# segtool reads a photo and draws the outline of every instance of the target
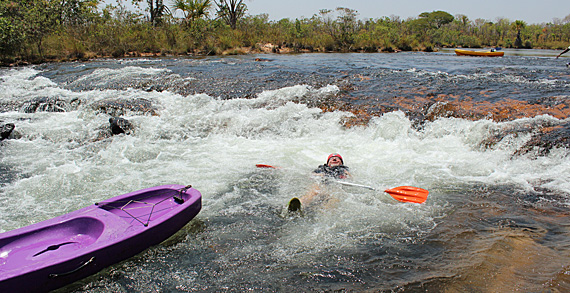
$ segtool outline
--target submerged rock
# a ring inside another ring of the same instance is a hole
[[[557,148],[563,148],[569,151],[570,147],[570,122],[569,122],[553,127],[544,128],[539,132],[533,135],[531,139],[514,154],[521,155],[533,152],[534,151],[539,156],[545,156],[549,154],[552,149]]]
[[[66,112],[72,109],[75,105],[79,104],[79,99],[73,99],[69,101],[53,97],[41,97],[30,100],[24,103],[20,109],[20,111],[25,113],[48,112]]]
[[[129,134],[132,132],[133,128],[132,124],[126,119],[119,117],[111,117],[109,120],[112,135],[122,134],[121,133]]]
[[[112,98],[95,102],[92,106],[95,111],[99,113],[103,113],[115,117],[129,114],[140,115],[150,115],[154,116],[157,115],[157,108],[153,106],[152,102],[146,99],[140,98]]]
[[[110,117],[109,120],[109,125],[101,125],[97,130],[98,135],[93,141],[99,141],[107,139],[115,135],[123,134],[130,135],[134,133],[134,127],[131,122],[124,118],[120,117]]]
[[[6,139],[10,136],[12,132],[15,128],[15,125],[12,123],[8,123],[4,124],[0,124],[0,140],[2,140]]]

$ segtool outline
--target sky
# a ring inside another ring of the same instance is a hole
[[[305,17],[310,18],[313,14],[318,14],[320,9],[334,9],[338,7],[343,7],[358,10],[358,18],[363,19],[397,16],[404,20],[410,17],[417,17],[420,13],[440,10],[450,13],[451,15],[464,14],[471,20],[480,18],[494,22],[497,18],[506,18],[512,21],[522,20],[529,24],[535,24],[552,22],[554,18],[563,19],[570,14],[570,0],[477,0],[473,1],[457,0],[392,0],[388,1],[368,0],[288,0],[284,1],[274,0],[245,0],[250,15],[267,13],[272,20],[278,20],[284,18],[292,19]]]
[[[338,7],[349,8],[358,11],[358,19],[364,19],[397,16],[404,20],[410,17],[416,18],[420,13],[441,10],[449,13],[454,16],[460,14],[466,15],[471,21],[480,18],[490,21],[495,21],[499,18],[505,18],[511,21],[522,20],[529,24],[538,24],[552,22],[556,18],[561,20],[570,14],[570,0],[476,0],[472,1],[458,0],[392,0],[388,1],[368,0],[245,0],[250,15],[268,14],[270,20],[279,20],[285,18],[293,19],[298,18],[309,18],[318,13],[322,9],[329,9],[333,10]],[[165,5],[172,6],[173,0],[165,0]],[[104,2],[114,4],[117,0],[104,0]],[[131,0],[123,0],[124,4]]]

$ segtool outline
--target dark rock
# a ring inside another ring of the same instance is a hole
[[[70,102],[60,99],[52,97],[40,97],[24,103],[20,110],[25,113],[46,112],[66,112],[70,110],[72,104],[78,103],[79,101],[78,99],[74,99]]]
[[[570,149],[570,123],[566,123],[553,127],[547,127],[540,130],[542,131],[535,133],[531,139],[514,154],[517,155],[521,155],[529,153],[533,151],[539,156],[544,156],[548,155],[553,148],[563,148],[567,150]]]
[[[132,132],[133,128],[132,124],[126,119],[119,117],[111,117],[109,120],[112,135],[122,134],[121,133],[129,134]]]
[[[152,104],[149,100],[141,98],[130,99],[124,98],[113,98],[111,99],[106,99],[99,101],[95,102],[92,106],[96,112],[101,113],[107,114],[114,117],[126,115],[151,115],[153,116],[158,115],[157,110]]]
[[[7,139],[15,128],[15,125],[12,123],[8,123],[4,124],[0,124],[0,140],[2,140]]]

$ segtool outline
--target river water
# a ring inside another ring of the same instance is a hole
[[[192,58],[103,59],[86,62],[61,63],[0,70],[0,123],[15,123],[11,137],[0,142],[0,233],[63,214],[113,196],[161,184],[190,184],[203,193],[203,209],[197,217],[170,240],[62,290],[77,292],[242,292],[371,291],[566,292],[570,290],[570,160],[568,156],[570,71],[565,65],[567,58],[554,59],[554,52],[528,51],[499,58],[458,57],[451,52],[426,53],[266,55]],[[302,217],[285,214],[287,200],[306,193],[317,180],[309,174],[333,152],[341,153],[354,178],[349,181],[381,189],[405,185],[423,187],[431,192],[425,205],[397,202],[387,194],[360,188],[331,184],[323,187],[335,203],[307,209]],[[117,115],[130,121],[134,128],[129,134],[109,135],[109,117]],[[256,169],[256,163],[276,165],[279,169]]]

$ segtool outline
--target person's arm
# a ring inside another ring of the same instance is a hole
[[[351,173],[349,172],[349,168],[346,166],[342,166],[342,171],[343,177],[339,178],[342,179],[351,179],[352,177]]]
[[[555,58],[558,58],[562,55],[569,51],[570,51],[570,46],[566,49]]]

